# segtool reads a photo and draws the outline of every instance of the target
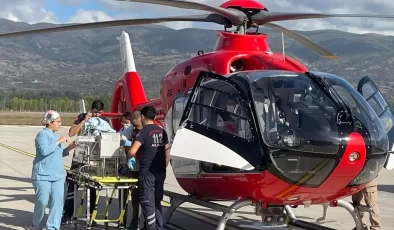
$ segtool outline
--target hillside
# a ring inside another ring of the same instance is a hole
[[[104,29],[96,29],[21,37],[0,40],[0,88],[3,92],[13,89],[19,91],[56,89],[60,91],[67,90],[92,93],[103,92],[110,93],[116,81],[121,76],[119,44],[117,38],[123,30],[129,33],[132,44],[137,67],[149,95],[158,96],[158,87],[163,76],[174,65],[189,57],[196,55],[198,51],[202,49],[205,53],[212,50],[216,39],[214,30],[192,29],[175,30],[161,26],[148,26],[123,27]],[[285,39],[285,53],[302,60],[311,69],[337,74],[349,80],[354,84],[363,76],[368,75],[377,80],[378,85],[382,87],[385,95],[389,96],[386,90],[394,87],[394,79],[391,75],[394,69],[394,37],[374,34],[367,34],[361,35],[332,30],[300,32],[299,33],[339,56],[341,60],[333,61],[320,58],[318,55],[289,38]],[[0,32],[7,32],[53,26],[45,23],[31,25],[24,23],[0,19]],[[271,30],[261,30],[270,34],[269,43],[272,50],[278,52],[282,51],[280,34]]]

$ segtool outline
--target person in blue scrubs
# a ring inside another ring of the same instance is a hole
[[[120,136],[121,134],[122,143],[125,144],[127,145],[125,146],[131,146],[131,144],[129,145],[125,142],[132,140],[133,128],[133,126],[131,122],[132,118],[132,113],[130,112],[124,112],[121,119],[121,123],[123,127],[119,130]]]
[[[54,133],[58,131],[61,125],[61,117],[56,111],[50,110],[45,113],[41,122],[46,127],[38,133],[35,139],[36,156],[33,162],[32,175],[31,177],[36,199],[34,208],[33,219],[33,229],[41,229],[40,225],[45,213],[45,209],[49,201],[49,214],[46,226],[46,230],[60,230],[64,199],[64,189],[65,175],[63,161],[63,157],[68,156],[69,155],[69,151],[75,148],[75,142],[72,142],[67,148],[63,149],[61,143],[67,140],[65,136],[59,137]]]

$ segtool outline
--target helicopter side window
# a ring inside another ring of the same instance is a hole
[[[240,116],[246,116],[241,108],[241,103],[237,98],[233,98],[227,95],[220,93],[216,93],[216,101],[214,107],[225,110],[226,112],[220,110],[218,111],[212,111],[212,115],[216,116],[216,124],[211,124],[214,126],[216,125],[216,128],[221,131],[244,138],[248,139],[247,135],[251,132],[246,133],[247,130],[249,130],[249,124],[246,120],[239,117]]]
[[[173,124],[174,135],[179,128],[180,122],[189,97],[189,95],[187,96],[183,96],[176,99],[174,103],[173,116],[173,120],[172,124]]]
[[[202,135],[210,136],[216,141],[226,146],[233,145],[238,142],[239,149],[243,151],[250,146],[240,147],[247,141],[252,140],[253,136],[245,106],[239,93],[231,84],[221,80],[214,80],[212,81],[202,83],[196,90],[195,96],[195,100],[191,101],[189,116],[188,121],[192,123],[195,130],[197,129],[204,134]],[[202,170],[207,173],[217,173],[224,172],[228,173],[233,172],[239,172],[239,169],[207,162],[201,162]],[[245,152],[238,152],[246,159],[252,159],[253,151],[247,151]]]
[[[188,117],[190,121],[218,131],[245,139],[251,139],[252,135],[248,119],[245,114],[245,110],[244,105],[240,102],[240,97],[236,89],[226,82],[215,81],[204,85],[199,88],[196,100],[192,103],[191,112],[194,116],[193,118]]]
[[[379,91],[374,89],[371,84],[365,84],[362,86],[362,90],[367,101],[371,106],[378,116],[379,117],[380,117],[388,105]]]
[[[209,105],[211,104],[213,99],[214,91],[208,90],[201,88],[198,89],[197,97],[195,101],[196,104],[192,104],[191,111],[189,115],[189,120],[200,125],[207,126],[209,126],[210,118],[210,111],[208,107],[204,107],[203,105]]]

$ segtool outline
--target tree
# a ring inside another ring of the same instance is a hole
[[[57,111],[62,112],[79,112],[79,102],[82,98],[85,100],[85,104],[89,107],[89,106],[93,101],[98,99],[102,100],[105,105],[105,110],[109,111],[112,96],[109,94],[87,95],[82,95],[75,92],[69,91],[61,92],[51,91],[47,91],[35,92],[31,91],[23,92],[11,91],[9,92],[0,92],[1,106],[2,110],[24,111],[41,112],[49,109],[50,108]]]

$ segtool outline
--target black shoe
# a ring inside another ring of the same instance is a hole
[[[119,223],[116,228],[118,229],[122,229],[120,228],[125,229],[126,229],[126,224],[119,225]]]
[[[368,230],[368,227],[365,225],[364,224],[362,230]],[[356,230],[356,227],[352,229],[352,230]]]
[[[71,217],[65,216],[63,216],[61,220],[61,225],[68,225],[72,223],[72,221]]]
[[[126,229],[129,230],[139,230],[139,228],[138,224],[130,224],[130,226]]]
[[[134,227],[130,226],[126,229],[129,230],[141,230],[137,227]],[[146,229],[146,228],[145,227],[145,229]]]

